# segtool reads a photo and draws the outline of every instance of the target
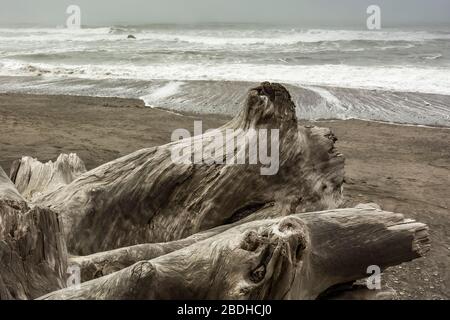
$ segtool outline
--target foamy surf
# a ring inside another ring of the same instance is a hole
[[[176,26],[161,27],[155,26],[106,27],[73,29],[68,29],[63,27],[55,28],[0,28],[0,40],[21,41],[45,41],[49,40],[56,41],[112,41],[123,40],[126,35],[133,33],[138,39],[152,41],[182,42],[215,46],[230,45],[247,45],[264,44],[287,45],[299,43],[306,43],[340,41],[400,41],[419,42],[433,40],[450,40],[450,34],[445,32],[421,31],[414,30],[408,31],[392,29],[387,31],[350,30],[306,29],[297,28],[275,27],[270,28],[258,26],[259,30],[252,29],[251,26],[241,26],[237,28],[217,27],[204,27],[180,28]]]
[[[299,117],[310,120],[355,118],[402,123],[449,126],[450,66],[450,30],[430,30],[426,31],[391,29],[377,31],[304,29],[286,27],[239,25],[207,26],[120,26],[72,30],[61,28],[0,28],[0,91],[54,94],[68,94],[141,98],[149,106],[179,111],[233,114],[245,95],[248,88],[261,81],[281,82],[288,85],[298,106]],[[133,34],[137,39],[127,39],[128,34]]]
[[[44,63],[22,63],[16,60],[4,59],[0,71],[0,76],[38,76],[67,78],[72,77],[95,80],[110,79],[184,81],[196,81],[200,80],[215,81],[248,81],[252,82],[267,81],[280,82],[295,85],[315,85],[334,86],[359,89],[373,89],[442,94],[450,94],[450,70],[439,68],[404,66],[356,66],[327,64],[321,65],[282,65],[268,64],[263,66],[250,64],[190,64],[186,63],[158,64],[143,66],[130,64],[104,65],[79,64],[75,65],[61,64],[55,65]],[[149,98],[156,94],[155,99],[160,93],[150,93]]]
[[[170,82],[165,84],[164,84],[160,87],[156,88],[152,93],[140,97],[144,102],[146,106],[148,106],[153,107],[158,105],[161,101],[170,97],[177,93],[182,85],[185,83],[181,82]]]

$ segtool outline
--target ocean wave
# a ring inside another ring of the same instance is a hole
[[[259,32],[244,30],[237,30],[195,29],[191,30],[171,29],[141,29],[121,27],[103,27],[101,28],[84,28],[78,29],[52,28],[0,28],[0,40],[21,41],[114,41],[126,39],[126,35],[132,33],[141,41],[156,41],[181,42],[214,46],[237,45],[291,45],[301,43],[315,43],[339,41],[381,41],[388,42],[397,41],[420,42],[431,40],[450,40],[450,33],[419,31],[399,31],[337,30],[310,29],[306,30],[264,30]]]
[[[79,34],[108,34],[112,28],[108,27],[84,28],[68,28],[61,26],[60,27],[50,28],[0,28],[0,34],[20,35],[33,34],[40,34],[44,35],[49,34],[66,34],[70,35]]]
[[[449,33],[436,31],[373,31],[300,29],[202,28],[115,26],[104,28],[84,28],[79,30],[59,29],[0,29],[0,76],[4,76],[0,89],[36,93],[52,93],[119,96],[141,98],[149,105],[184,111],[194,111],[226,113],[244,99],[248,82],[275,81],[289,85],[303,117],[311,119],[330,118],[352,118],[386,120],[401,122],[450,125],[448,101],[431,98],[430,102],[420,101],[421,97],[429,93],[450,95]],[[136,40],[127,39],[128,34],[136,35]],[[412,96],[404,92],[416,92]]]
[[[450,94],[450,77],[448,69],[436,67],[396,66],[383,67],[379,66],[361,66],[324,64],[320,65],[300,65],[270,64],[265,65],[245,64],[173,63],[169,64],[163,63],[141,66],[133,64],[120,64],[76,65],[60,64],[56,65],[41,63],[25,63],[21,61],[3,59],[3,65],[0,69],[0,75],[33,75],[63,77],[79,77],[87,79],[107,79],[164,80],[178,81],[191,80],[250,81],[274,81],[293,84],[302,84],[336,86],[341,87],[379,89],[431,93]]]
[[[442,58],[444,56],[441,54],[436,54],[432,55],[429,55],[421,57],[426,60],[434,60]]]

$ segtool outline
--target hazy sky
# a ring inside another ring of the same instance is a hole
[[[228,22],[286,24],[324,26],[365,26],[366,16],[366,8],[371,4],[378,4],[381,8],[383,26],[409,26],[450,25],[450,0],[0,0],[0,25],[17,24],[40,24],[52,26],[63,25],[67,17],[65,11],[68,5],[75,4],[81,7],[83,25],[140,24],[163,23],[191,23]]]

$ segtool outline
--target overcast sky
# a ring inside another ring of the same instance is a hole
[[[383,26],[417,26],[450,25],[450,0],[0,0],[0,25],[23,24],[55,26],[65,24],[67,16],[65,11],[68,5],[75,4],[81,7],[83,25],[140,24],[165,23],[222,23],[226,22],[284,24],[290,24],[302,26],[365,26],[366,16],[366,8],[371,4],[378,4],[381,8]]]

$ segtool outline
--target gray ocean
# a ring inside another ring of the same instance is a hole
[[[308,29],[288,26],[225,25],[168,25],[87,27],[77,30],[61,28],[0,28],[0,92],[17,92],[47,94],[64,94],[142,98],[149,107],[159,107],[179,111],[231,114],[236,113],[248,88],[261,81],[274,81],[287,84],[297,105],[299,118],[312,120],[354,118],[411,124],[450,126],[450,29],[384,29],[375,31],[361,30]],[[127,39],[131,33],[137,39]]]

